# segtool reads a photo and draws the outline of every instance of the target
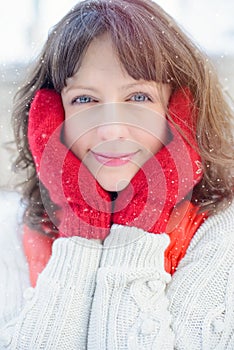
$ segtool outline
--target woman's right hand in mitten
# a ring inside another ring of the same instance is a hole
[[[97,239],[104,240],[109,233],[111,218],[111,199],[109,193],[102,188],[82,162],[62,143],[61,138],[62,130],[64,119],[64,111],[60,95],[53,90],[45,89],[40,89],[36,94],[32,102],[29,113],[28,128],[28,137],[30,149],[34,159],[38,176],[40,180],[48,191],[50,198],[61,209],[54,214],[55,208],[52,208],[47,202],[42,189],[41,194],[44,206],[50,218],[55,216],[60,218],[58,227],[60,236],[72,236],[76,235],[90,239]]]

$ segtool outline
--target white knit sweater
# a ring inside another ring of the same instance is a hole
[[[0,258],[0,349],[10,349],[35,350],[39,349],[56,350],[76,349],[103,350],[146,350],[150,349],[219,350],[234,350],[234,203],[222,213],[210,218],[199,228],[177,270],[172,277],[164,271],[164,252],[169,243],[169,238],[166,234],[156,235],[137,229],[114,225],[103,245],[78,237],[57,239],[54,243],[52,257],[44,270],[40,275],[35,289],[30,287],[27,264],[23,253],[20,221],[23,213],[19,206],[19,197],[13,193],[0,193],[0,211],[5,213],[1,218],[0,245],[1,249]]]

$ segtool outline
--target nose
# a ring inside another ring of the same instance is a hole
[[[129,136],[129,126],[126,122],[124,116],[124,112],[121,104],[115,103],[110,103],[102,106],[100,113],[99,120],[96,130],[98,137],[103,141],[119,139],[127,139]]]

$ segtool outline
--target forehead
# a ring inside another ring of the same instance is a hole
[[[51,34],[51,42],[47,50],[52,58],[48,61],[52,68],[51,76],[55,87],[59,92],[66,84],[66,79],[74,75],[83,62],[83,68],[85,63],[91,56],[85,55],[88,48],[92,49],[94,56],[102,44],[99,37],[108,32],[112,39],[112,43],[122,65],[129,75],[136,79],[153,80],[159,82],[167,82],[170,73],[162,53],[166,50],[163,46],[161,34],[169,30],[167,21],[161,21],[161,14],[158,18],[156,13],[160,12],[159,8],[149,0],[144,1],[120,0],[113,1],[105,0],[99,2],[94,0],[86,3],[87,9],[80,2],[64,19],[53,32],[58,35]],[[58,72],[58,67],[63,67],[63,69]],[[51,49],[55,47],[57,52]]]
[[[80,68],[85,68],[88,66],[90,69],[90,66],[96,67],[98,62],[99,69],[101,69],[105,70],[109,67],[106,65],[113,65],[120,66],[121,64],[119,59],[118,58],[117,51],[111,38],[109,34],[107,33],[93,39],[88,48],[85,54],[82,59]]]
[[[67,79],[68,84],[75,79],[82,80],[95,80],[95,78],[106,76],[109,80],[108,79],[109,83],[114,80],[121,79],[134,79],[130,77],[124,67],[119,60],[118,55],[110,36],[107,33],[101,36],[93,39],[81,61],[79,67],[73,76]]]
[[[161,84],[151,80],[146,80],[142,78],[136,79],[129,75],[122,63],[121,63],[115,47],[110,35],[106,33],[92,40],[82,60],[79,68],[72,77],[68,77],[66,86],[63,90],[63,93],[78,89],[89,91],[95,93],[105,92],[110,95],[114,90],[123,92],[127,92],[133,89],[139,90],[143,89],[147,89],[148,92],[157,93],[160,85],[162,89],[162,93],[166,95],[170,94],[170,86],[167,84]]]

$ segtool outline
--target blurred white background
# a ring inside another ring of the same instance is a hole
[[[2,0],[0,4],[0,40],[2,49],[0,53],[0,63],[10,63],[20,61],[29,61],[38,51],[43,43],[46,39],[49,28],[55,24],[78,0],[65,0],[61,1],[53,0],[10,0],[6,1]],[[155,1],[176,18],[178,21],[205,50],[211,54],[234,54],[234,23],[233,19],[234,7],[234,0],[205,0],[159,0]]]
[[[47,36],[49,29],[78,1],[70,0],[10,0],[6,1],[2,0],[0,4],[0,41],[1,45],[0,56],[0,185],[6,185],[9,187],[14,181],[14,177],[10,171],[11,165],[11,154],[4,149],[5,142],[11,141],[13,137],[10,125],[12,102],[12,98],[24,77],[26,68],[30,62],[37,56]],[[234,1],[232,0],[160,0],[155,1],[173,16],[196,43],[210,56],[217,68],[222,83],[224,88],[230,95],[234,96],[234,23],[233,19],[234,7]]]

